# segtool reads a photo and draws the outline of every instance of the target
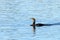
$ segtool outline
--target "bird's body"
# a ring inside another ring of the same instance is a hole
[[[39,23],[37,24],[34,25],[38,27],[44,26],[44,24]]]
[[[45,26],[45,24],[38,23],[34,25],[38,27]],[[30,25],[30,26],[34,26],[32,25],[34,24]]]

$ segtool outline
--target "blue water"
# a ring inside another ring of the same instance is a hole
[[[29,18],[33,18],[31,17],[36,18],[36,23],[43,23],[47,24],[50,23],[48,24],[59,23],[60,21],[60,0],[0,0],[0,40],[60,40],[60,25],[45,26],[41,27],[36,27],[36,34],[33,34],[32,27],[29,25],[32,24],[32,20]]]

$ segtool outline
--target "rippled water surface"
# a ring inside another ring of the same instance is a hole
[[[36,17],[36,23],[42,23],[49,24],[60,23],[60,0],[0,0],[0,40],[60,40],[60,25],[45,26],[41,27],[36,27],[36,32],[37,33],[33,34],[32,27],[29,25],[32,24],[32,20],[30,18],[34,17],[35,19]]]

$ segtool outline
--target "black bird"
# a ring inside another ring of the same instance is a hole
[[[35,18],[30,18],[33,20],[33,24],[29,25],[33,27],[33,32],[35,32],[36,27],[35,26],[39,27],[46,26],[58,25],[60,25],[60,21],[59,23],[49,24],[45,24],[39,23],[35,24],[36,20]]]
[[[44,26],[46,25],[41,23],[35,24],[36,21],[35,18],[30,18],[33,20],[33,24],[29,26],[32,26],[33,28],[34,33],[36,28],[35,26],[39,27]]]

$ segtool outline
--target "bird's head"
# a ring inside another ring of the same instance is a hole
[[[35,20],[35,18],[30,18],[33,20]]]
[[[35,19],[35,18],[31,18],[33,22],[34,24],[36,20]]]

